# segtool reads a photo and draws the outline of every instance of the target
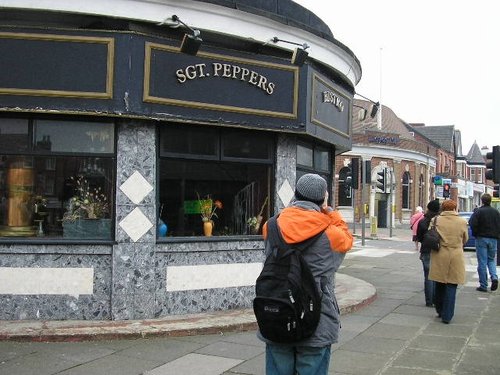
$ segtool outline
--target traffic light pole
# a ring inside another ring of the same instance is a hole
[[[371,160],[363,160],[363,169],[361,175],[361,192],[360,190],[361,198],[362,210],[361,214],[362,240],[362,246],[366,245],[365,244],[366,230],[366,203],[367,177],[366,179],[367,174],[371,174]]]
[[[356,189],[351,189],[352,206],[353,210],[353,234],[357,233],[356,232],[356,193],[355,195]]]
[[[388,173],[389,177],[389,181],[388,182],[391,186],[389,198],[389,219],[390,217],[389,224],[389,237],[392,238],[393,232],[393,198],[394,194],[393,189],[394,191],[393,176],[393,172],[391,168]]]

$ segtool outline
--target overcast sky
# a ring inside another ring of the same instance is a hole
[[[428,126],[441,125],[454,125],[462,134],[462,152],[466,155],[475,140],[480,147],[500,145],[500,4],[495,0],[477,0],[472,2],[463,0],[423,0],[416,2],[396,0],[293,0],[312,11],[328,24],[335,38],[350,48],[361,62],[363,73],[360,83],[356,87],[357,92],[389,107],[406,123],[423,123]]]

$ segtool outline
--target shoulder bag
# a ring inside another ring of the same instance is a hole
[[[423,247],[436,251],[439,251],[440,245],[440,236],[436,228],[437,219],[437,215],[433,220],[431,220],[429,227],[426,233],[423,235],[422,246]]]

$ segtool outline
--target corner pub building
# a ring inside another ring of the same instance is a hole
[[[290,202],[297,178],[308,171],[320,174],[328,180],[331,198],[335,156],[351,149],[351,118],[353,91],[361,76],[361,65],[350,49],[335,39],[327,25],[311,12],[290,0],[253,1],[89,0],[84,2],[3,0],[0,15],[0,320],[43,319],[124,320],[250,307],[254,292],[254,283],[264,261],[261,223]]]

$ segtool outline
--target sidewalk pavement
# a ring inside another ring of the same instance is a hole
[[[173,316],[158,319],[118,321],[77,321],[73,320],[63,321],[0,321],[0,340],[31,341],[76,341],[133,338],[142,338],[160,336],[170,336],[174,337],[237,331],[253,330],[257,327],[254,314],[252,309],[242,309],[207,313]],[[376,290],[370,283],[342,274],[337,274],[337,281],[336,292],[342,315],[352,312],[372,302],[376,297]]]
[[[437,317],[434,309],[425,306],[422,266],[406,229],[389,238],[380,230],[379,240],[369,239],[364,247],[358,238],[355,247],[347,255],[339,271],[337,290],[342,306],[340,341],[332,346],[329,374],[344,375],[498,375],[500,367],[500,291],[483,293],[475,290],[478,284],[476,255],[472,252],[464,253],[467,283],[458,287],[455,314],[450,324],[444,324]],[[265,375],[265,345],[256,337],[255,324],[250,310],[173,317],[164,321],[118,322],[66,322],[67,326],[46,322],[34,328],[33,322],[12,322],[4,331],[13,335],[11,341],[0,341],[0,374],[11,375],[202,375]],[[48,337],[65,342],[34,342]],[[362,294],[357,294],[354,284],[365,290]],[[104,340],[112,337],[125,339]],[[349,307],[354,310],[346,314]],[[143,334],[147,338],[136,338]]]
[[[175,337],[236,331],[254,330],[257,326],[252,308],[185,315],[175,315],[158,319],[115,321],[59,320],[54,321],[44,320],[0,321],[0,341],[37,341],[41,342],[58,341],[83,341],[128,338],[139,338],[167,336]],[[374,286],[362,280],[337,272],[335,291],[339,305],[342,314],[352,313],[376,300],[376,290]],[[407,230],[395,229],[391,232],[387,229],[379,229],[376,238],[368,230],[365,234],[365,239],[382,239],[403,240],[409,234]],[[361,228],[358,227],[354,236],[361,239]]]

